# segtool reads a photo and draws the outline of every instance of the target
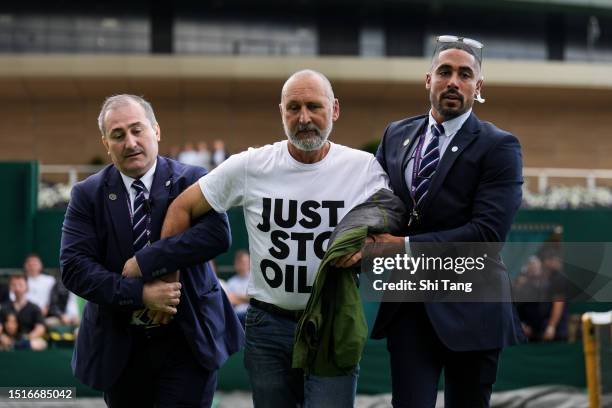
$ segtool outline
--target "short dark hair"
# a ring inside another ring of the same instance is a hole
[[[27,278],[25,274],[21,273],[14,273],[10,275],[8,281],[10,285],[10,282],[16,279],[22,279],[26,281],[27,284]]]
[[[234,260],[238,259],[239,257],[246,256],[250,256],[250,255],[248,251],[243,249],[240,249],[236,251],[234,256]]]
[[[4,313],[0,313],[0,324],[5,325],[6,325],[7,322],[10,316],[14,316],[16,321],[17,319],[17,315],[15,312],[11,311],[8,311]]]
[[[469,45],[459,41],[455,42],[450,42],[438,43],[434,55],[432,59],[432,64],[438,57],[441,52],[446,50],[453,49],[457,49],[462,50],[472,55],[477,62],[480,69],[481,65],[481,54],[474,49],[474,48]]]
[[[34,258],[33,257],[40,259],[42,262],[42,260],[39,254],[34,252],[30,252],[32,253],[29,253],[25,256],[24,261],[30,258]]]

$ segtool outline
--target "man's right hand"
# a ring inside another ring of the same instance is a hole
[[[405,244],[405,237],[397,236],[392,235],[387,233],[381,234],[376,234],[368,236],[365,241],[363,245],[374,243],[380,243],[391,244],[395,245],[399,248],[403,249]],[[335,260],[332,265],[338,268],[346,268],[351,267],[362,259],[362,250],[346,255]]]
[[[169,283],[162,280],[157,280],[143,284],[143,302],[146,307],[153,311],[159,311],[173,315],[177,313],[177,309],[176,307],[180,301],[180,292],[181,286],[180,282],[173,282]]]
[[[160,311],[156,311],[150,310],[148,314],[153,324],[167,324],[171,321],[173,314],[168,313]],[[178,282],[180,275],[179,276],[180,271],[176,271],[176,272],[164,275],[158,279],[168,282]]]

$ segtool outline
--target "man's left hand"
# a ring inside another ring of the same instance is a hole
[[[127,260],[123,268],[122,276],[128,278],[137,278],[142,277],[142,274],[136,258],[135,257],[135,256]]]

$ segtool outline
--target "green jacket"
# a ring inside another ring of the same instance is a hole
[[[337,269],[329,264],[337,258],[358,251],[367,236],[367,227],[363,226],[347,232],[338,238],[327,251],[319,267],[311,296],[296,329],[296,338],[293,353],[293,368],[302,368],[305,372],[320,376],[335,376],[348,375],[359,362],[367,337],[368,329],[353,269]]]
[[[330,240],[330,245],[319,267],[311,295],[304,312],[297,326],[293,354],[293,368],[303,368],[305,373],[327,377],[349,375],[359,362],[367,337],[368,330],[356,278],[357,268],[336,268],[330,265],[335,259],[359,250],[369,233],[391,232],[398,231],[405,223],[404,204],[388,190],[380,190],[370,198],[349,212],[336,228]]]

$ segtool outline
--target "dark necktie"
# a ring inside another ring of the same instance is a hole
[[[149,242],[148,221],[149,214],[146,205],[145,192],[144,194],[145,187],[141,180],[135,180],[131,186],[135,191],[134,205],[133,206],[134,210],[132,214],[133,244],[134,253],[145,246]],[[140,325],[150,325],[151,321],[148,315],[148,310],[147,308],[134,311],[133,316],[132,323]]]
[[[431,125],[432,138],[425,151],[421,160],[415,182],[416,187],[414,191],[414,199],[416,203],[416,207],[419,207],[423,199],[427,194],[432,178],[434,175],[440,159],[439,148],[439,137],[444,135],[444,129],[442,125],[438,124]]]
[[[145,187],[141,180],[135,180],[131,187],[135,190],[136,194],[134,200],[134,209],[132,218],[133,240],[133,246],[135,252],[144,247],[149,240],[147,228],[148,220],[148,212],[145,203],[145,192],[144,194]]]

